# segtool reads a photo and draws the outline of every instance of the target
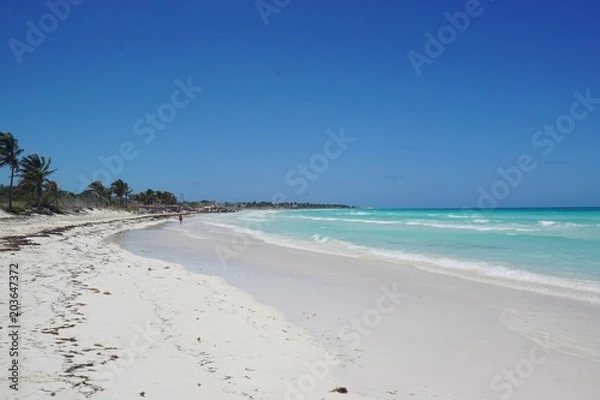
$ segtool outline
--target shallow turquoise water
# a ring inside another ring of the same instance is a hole
[[[368,254],[372,256],[416,264],[423,264],[456,271],[479,271],[490,277],[536,282],[574,288],[589,283],[600,284],[600,209],[524,209],[472,210],[432,209],[418,210],[365,209],[289,211],[251,211],[233,214],[211,216],[208,222],[255,235],[271,242],[314,250],[350,254]]]

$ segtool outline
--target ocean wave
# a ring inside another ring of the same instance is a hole
[[[371,249],[370,251],[375,257],[396,261],[414,263],[415,266],[432,272],[447,273],[472,280],[484,282],[517,289],[522,289],[551,295],[555,295],[600,304],[600,283],[589,281],[570,279],[536,273],[483,262],[460,260],[443,257],[389,250]]]
[[[261,218],[243,217],[241,217],[237,219],[244,221],[261,222],[268,222],[269,220],[270,219],[262,218]]]
[[[553,226],[560,227],[564,227],[568,228],[581,227],[586,225],[584,225],[571,222],[550,221],[548,220],[541,220],[536,222],[540,225],[544,227],[555,227]]]
[[[350,215],[359,215],[357,216],[365,215],[369,215],[373,213],[370,213],[362,211],[357,211],[355,212],[351,212]]]
[[[406,221],[405,225],[410,226],[419,226],[436,228],[449,229],[471,230],[482,231],[505,231],[528,232],[534,232],[537,230],[531,228],[504,226],[506,227],[494,226],[486,226],[467,224],[452,224],[433,222],[429,222],[417,220]]]
[[[327,236],[322,236],[318,234],[313,234],[315,235],[312,235],[311,239],[316,242],[323,243],[330,241],[330,238]]]
[[[204,224],[227,229],[237,234],[249,236],[267,243],[308,251],[326,254],[356,258],[371,257],[389,262],[404,264],[431,272],[447,274],[470,280],[482,282],[512,288],[568,298],[600,304],[600,283],[596,282],[572,279],[534,273],[506,266],[493,264],[481,261],[455,259],[436,255],[415,253],[364,246],[318,234],[313,234],[309,240],[284,236],[224,223],[203,220]]]
[[[445,216],[448,218],[455,219],[469,219],[473,217],[471,216],[463,215],[449,214]]]
[[[313,240],[311,241],[293,238],[239,226],[210,221],[202,221],[207,225],[226,229],[238,235],[257,239],[266,243],[302,250],[332,255],[353,257],[353,255],[349,254],[346,247],[340,244],[344,242],[335,239],[331,239],[324,236],[317,235],[313,235]],[[323,238],[327,238],[325,241]]]
[[[293,216],[292,219],[300,219],[318,221],[342,222],[366,223],[367,224],[380,224],[384,225],[397,224],[401,223],[398,221],[389,221],[379,220],[357,219],[337,218],[323,217],[319,217],[297,216]]]

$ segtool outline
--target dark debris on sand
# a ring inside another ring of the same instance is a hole
[[[347,394],[348,392],[348,390],[344,387],[336,387],[329,392],[334,393],[338,393]]]

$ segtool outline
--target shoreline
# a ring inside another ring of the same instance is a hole
[[[152,399],[172,398],[191,399],[200,396],[211,398],[284,398],[289,382],[295,378],[307,358],[322,359],[326,351],[309,335],[289,322],[279,310],[260,304],[247,294],[227,284],[219,278],[192,273],[173,263],[132,255],[107,239],[110,235],[160,224],[152,215],[144,221],[134,217],[121,215],[101,218],[91,216],[78,223],[69,218],[30,218],[26,230],[21,221],[4,222],[0,227],[0,239],[22,232],[33,241],[3,253],[3,263],[18,263],[20,267],[19,295],[22,302],[18,363],[20,367],[18,392],[11,390],[6,382],[0,388],[1,398],[105,399],[146,397]],[[8,344],[6,316],[3,312],[0,321],[3,349]],[[318,389],[324,397],[337,383],[327,380]],[[0,308],[8,308],[8,297],[6,288],[0,296]],[[4,367],[12,362],[3,351],[0,362]]]
[[[321,344],[340,356],[342,369],[353,385],[352,390],[379,397],[396,390],[399,398],[411,395],[418,399],[430,396],[498,399],[509,390],[517,392],[516,399],[539,398],[560,399],[569,394],[578,393],[578,398],[593,398],[600,393],[589,377],[600,378],[600,342],[594,333],[600,330],[599,306],[590,303],[467,280],[449,275],[398,266],[381,260],[342,257],[275,245],[250,237],[244,237],[245,248],[223,268],[214,250],[231,242],[231,232],[209,225],[192,233],[186,233],[177,225],[166,226],[159,230],[149,231],[139,244],[131,243],[139,231],[129,235],[129,246],[140,248],[146,243],[161,243],[151,256],[174,259],[192,271],[224,277],[225,281],[249,293],[261,302],[281,309],[291,321],[317,338]],[[380,322],[370,321],[375,327],[353,325],[353,321],[372,314],[383,286],[394,282],[407,296],[392,314],[380,313]],[[552,354],[522,391],[510,383],[502,373],[528,361],[528,351]],[[384,394],[374,391],[374,383]],[[353,346],[358,339],[359,347]]]
[[[399,256],[391,249],[370,247],[351,242],[337,241],[336,245],[331,245],[335,240],[330,242],[314,240],[310,241],[295,237],[282,237],[277,234],[250,228],[251,224],[259,220],[250,219],[247,226],[230,225],[221,221],[208,221],[207,224],[217,228],[226,228],[231,230],[231,237],[249,237],[278,246],[288,247],[294,249],[330,255],[354,258],[365,258],[409,268],[416,268],[431,273],[435,273],[458,278],[478,283],[484,283],[509,289],[521,290],[549,296],[580,301],[595,305],[600,305],[600,281],[593,280],[588,277],[557,274],[533,271],[529,269],[502,265],[489,260],[465,259],[442,255],[434,255],[405,252]],[[223,252],[226,259],[230,250],[236,247],[236,243],[228,243]]]
[[[20,355],[21,372],[18,397],[5,386],[0,387],[0,398],[26,397],[64,399],[165,398],[286,399],[336,399],[341,395],[330,391],[338,387],[348,388],[346,399],[458,398],[495,400],[509,394],[516,400],[535,398],[560,399],[569,396],[584,399],[600,396],[600,346],[596,334],[600,328],[596,306],[469,281],[415,269],[396,270],[386,262],[313,253],[251,240],[246,251],[225,270],[215,257],[214,248],[231,238],[214,233],[182,240],[179,223],[157,216],[119,215],[36,218],[0,225],[0,241],[21,231],[35,243],[23,243],[18,250],[0,252],[4,262],[19,262],[22,267],[20,294],[23,300]],[[137,256],[117,242],[144,233],[151,250]],[[176,244],[180,258],[177,263],[162,254]],[[0,318],[0,333],[6,332],[6,315]],[[0,297],[0,307],[7,308],[6,290]],[[515,372],[520,384],[514,384],[506,374]],[[8,365],[7,353],[0,355],[0,364]],[[8,344],[7,335],[2,334],[2,344]]]

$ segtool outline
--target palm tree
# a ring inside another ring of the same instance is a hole
[[[129,185],[128,188],[124,196],[125,200],[125,207],[128,207],[128,200],[131,199],[133,191],[133,189],[129,188]]]
[[[170,192],[167,191],[163,192],[163,203],[166,204],[171,204],[169,205],[177,204],[178,202],[177,196]]]
[[[158,203],[163,204],[175,204],[178,202],[177,198],[173,193],[166,191],[156,191],[156,199]]]
[[[148,205],[153,204],[156,202],[156,193],[155,191],[151,189],[147,189],[145,192],[141,192],[139,196],[141,201],[144,205]]]
[[[89,190],[94,193],[99,197],[103,197],[106,189],[103,184],[100,180],[97,180],[93,182],[88,186],[88,190]]]
[[[111,193],[110,189],[106,188],[100,180],[97,180],[93,182],[88,186],[88,190],[89,190],[96,195],[101,199],[101,201],[106,197],[108,201],[109,205],[111,202]]]
[[[115,195],[119,200],[119,204],[122,205],[123,203],[123,199],[127,197],[131,192],[131,190],[128,184],[119,178],[118,180],[116,180],[112,183],[110,188],[111,192],[115,194]]]
[[[145,205],[150,204],[150,199],[146,192],[141,192],[132,196],[132,200],[142,204]]]
[[[55,172],[57,170],[50,170],[50,167],[52,159],[43,157],[36,154],[32,154],[23,158],[20,162],[20,166],[18,173],[21,179],[18,186],[21,190],[32,192],[36,201],[36,210],[40,211],[41,209],[44,185],[48,180],[48,176]]]
[[[112,196],[113,192],[112,192],[111,188],[107,187],[105,189],[104,187],[103,197],[106,197],[107,201],[109,205],[112,205]]]
[[[12,213],[12,206],[13,188],[14,176],[19,167],[19,162],[18,158],[24,150],[19,147],[17,139],[10,133],[4,133],[0,132],[0,167],[7,166],[11,169],[9,189],[9,200],[8,211]]]
[[[45,190],[49,194],[51,199],[50,199],[49,203],[54,204],[54,208],[58,210],[59,206],[60,186],[56,181],[52,180],[47,180],[44,185]]]

